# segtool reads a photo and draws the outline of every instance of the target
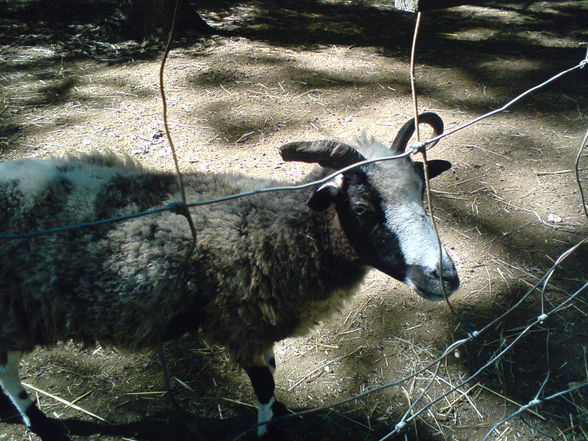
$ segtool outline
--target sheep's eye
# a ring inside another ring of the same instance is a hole
[[[358,203],[360,204],[353,204],[351,208],[352,208],[353,213],[358,216],[362,216],[366,215],[369,211],[369,209],[368,205],[363,203]]]

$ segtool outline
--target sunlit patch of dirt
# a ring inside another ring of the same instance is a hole
[[[320,414],[286,422],[282,430],[292,440],[373,440],[388,434],[422,394],[425,403],[450,391],[509,345],[542,311],[539,292],[531,295],[518,309],[473,341],[453,352],[438,366],[429,364],[450,344],[483,327],[508,309],[545,273],[560,254],[586,236],[588,232],[573,171],[575,157],[586,126],[586,71],[572,73],[502,113],[445,139],[430,152],[430,157],[452,160],[453,169],[433,182],[433,204],[441,236],[458,265],[463,286],[451,301],[461,317],[455,317],[444,303],[428,303],[397,282],[375,273],[340,314],[302,338],[290,339],[277,344],[277,395],[291,410],[305,409],[332,404],[366,390],[420,372],[407,381]],[[282,162],[276,150],[283,142],[351,136],[366,130],[387,144],[413,112],[407,63],[414,16],[374,2],[257,2],[202,4],[201,15],[227,33],[204,40],[190,35],[178,40],[169,58],[165,78],[171,128],[183,171],[234,172],[295,181],[311,169],[307,165]],[[0,59],[0,155],[3,160],[99,150],[123,152],[153,168],[173,170],[170,148],[163,134],[158,78],[161,44],[124,42],[105,37],[106,27],[73,17],[61,35],[51,22],[15,12],[0,21],[1,42]],[[196,338],[186,338],[165,347],[173,388],[186,417],[177,414],[166,398],[156,354],[127,354],[103,347],[83,349],[69,343],[35,350],[23,363],[23,381],[45,392],[33,392],[47,415],[66,420],[74,440],[194,440],[182,423],[187,419],[208,439],[233,439],[255,421],[254,397],[247,380],[221,349]],[[425,15],[416,69],[420,108],[439,112],[449,128],[498,107],[512,97],[580,61],[586,52],[576,44],[585,35],[586,7],[570,2],[523,2],[500,7],[460,7]],[[555,317],[538,326],[488,366],[480,376],[445,396],[408,426],[409,440],[481,440],[492,426],[534,398],[549,371],[544,397],[586,380],[587,303],[585,295]],[[550,402],[501,425],[494,439],[544,440],[549,434],[579,440],[587,428],[586,393],[581,391]],[[585,247],[566,262],[547,287],[545,309],[560,303],[587,279]],[[0,440],[37,439],[18,424],[0,423]],[[108,422],[63,405],[44,393],[72,402]],[[580,160],[581,180],[586,184],[587,154]],[[37,2],[37,12],[42,18],[45,2]],[[256,439],[250,430],[244,439]]]

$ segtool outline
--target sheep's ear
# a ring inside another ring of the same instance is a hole
[[[432,179],[446,171],[450,169],[452,166],[451,162],[443,160],[428,160],[428,166],[429,178]],[[420,176],[424,179],[424,166],[422,162],[413,162],[415,167]]]
[[[340,193],[342,182],[342,176],[340,175],[334,179],[317,187],[310,196],[306,203],[313,211],[322,211],[327,209]]]

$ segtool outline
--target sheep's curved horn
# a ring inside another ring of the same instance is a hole
[[[340,142],[328,140],[305,142],[294,142],[288,143],[280,147],[280,153],[284,161],[297,161],[311,163],[317,163],[322,166],[338,170],[366,159],[363,155],[351,146]]]
[[[399,131],[394,140],[391,146],[391,150],[395,153],[399,154],[404,152],[408,142],[415,130],[414,118],[412,118],[406,122]],[[419,115],[418,118],[419,123],[425,123],[431,126],[435,133],[435,137],[443,133],[444,127],[443,121],[440,116],[432,112],[426,112]],[[430,145],[436,145],[436,142]]]

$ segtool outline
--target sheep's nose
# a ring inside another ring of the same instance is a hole
[[[442,280],[443,286],[448,295],[458,289],[460,284],[459,277],[456,270],[452,262],[450,265],[444,265],[440,270],[437,266],[430,274],[430,278],[438,280]]]

